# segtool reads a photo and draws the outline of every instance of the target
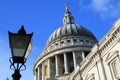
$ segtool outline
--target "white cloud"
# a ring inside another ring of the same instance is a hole
[[[109,8],[105,6],[108,4],[109,0],[92,0],[91,5],[92,8],[97,11],[107,11],[108,9]]]
[[[81,7],[84,7],[84,10],[89,10],[95,13],[100,15],[101,17],[112,18],[116,18],[120,17],[120,0],[90,0],[88,3],[88,0],[81,0],[80,3]]]

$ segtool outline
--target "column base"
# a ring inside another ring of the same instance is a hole
[[[59,74],[54,75],[57,76],[59,76]]]
[[[69,74],[69,72],[65,72],[64,74]]]

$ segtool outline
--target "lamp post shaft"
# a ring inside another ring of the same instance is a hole
[[[13,80],[20,80],[21,77],[20,70],[16,69],[13,74],[12,76]]]

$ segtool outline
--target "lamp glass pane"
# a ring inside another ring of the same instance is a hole
[[[28,50],[27,49],[29,42],[31,38],[31,36],[27,35],[11,35],[11,46],[12,44],[11,48],[14,50],[12,50],[13,52],[12,53],[15,58],[15,56],[20,57],[25,57],[25,53],[27,52],[24,52]]]
[[[18,49],[14,48],[13,50],[14,54],[13,52],[14,57],[23,57],[24,55],[25,49]]]

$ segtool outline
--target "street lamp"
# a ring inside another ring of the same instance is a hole
[[[21,76],[20,72],[21,70],[25,70],[26,68],[25,63],[28,56],[30,52],[32,47],[32,43],[31,38],[32,40],[33,33],[29,34],[26,34],[26,30],[25,32],[24,27],[23,25],[20,30],[19,29],[18,33],[12,33],[8,31],[9,38],[9,42],[11,50],[12,57],[9,59],[10,63],[11,63],[10,68],[10,69],[14,70],[14,72],[12,76],[13,78],[13,80],[20,80]]]

